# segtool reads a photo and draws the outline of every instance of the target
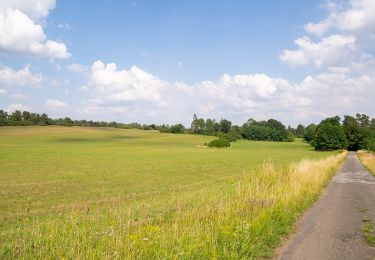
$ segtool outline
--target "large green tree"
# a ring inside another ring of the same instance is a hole
[[[346,137],[345,132],[343,128],[340,123],[340,117],[337,116],[335,117],[328,118],[322,121],[317,127],[316,133],[314,137],[313,145],[316,150],[331,150],[346,149],[348,146],[348,141]]]
[[[315,124],[311,124],[307,126],[304,133],[304,136],[303,136],[306,141],[310,143],[314,139],[316,131],[317,126]]]

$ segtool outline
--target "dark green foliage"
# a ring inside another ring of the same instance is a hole
[[[17,110],[15,111],[10,115],[9,119],[12,121],[22,121],[22,115],[21,111]]]
[[[175,134],[179,133],[183,133],[184,131],[184,126],[181,124],[177,124],[170,127],[170,132],[173,133],[177,133]]]
[[[219,124],[220,126],[220,132],[227,133],[229,132],[232,124],[231,122],[225,119],[221,119]]]
[[[346,136],[348,140],[348,150],[355,151],[365,148],[365,144],[366,136],[368,136],[366,129],[360,126],[360,122],[357,121],[355,117],[349,116],[345,116],[345,118],[343,122],[343,126]]]
[[[305,126],[304,126],[301,124],[299,124],[296,129],[295,131],[295,135],[300,138],[302,138],[304,136],[305,130]]]
[[[230,143],[227,139],[221,138],[217,139],[216,139],[210,142],[209,142],[207,146],[211,148],[215,147],[218,148],[223,148],[230,147]]]
[[[288,131],[288,140],[286,141],[290,142],[294,142],[295,138],[295,135],[293,134],[294,133],[288,130],[287,133]]]
[[[340,122],[341,120],[339,116],[334,116],[336,117],[325,118],[327,119],[322,120],[320,124],[319,125],[325,124],[328,123],[332,125],[339,126],[341,126]]]
[[[311,124],[307,126],[305,130],[303,138],[308,142],[310,143],[314,139],[316,131],[317,126],[315,124]]]
[[[336,120],[331,120],[332,118],[328,119],[324,120],[318,125],[313,143],[314,148],[317,150],[331,150],[346,149],[348,145],[348,141],[345,134],[344,130],[340,124],[340,119],[337,126]]]
[[[290,132],[288,132],[284,125],[280,122],[276,120],[272,119],[265,121],[260,121],[258,122],[250,118],[247,123],[243,125],[243,130],[242,134],[244,139],[253,140],[277,141],[283,141],[285,142],[291,140]]]
[[[366,139],[365,142],[365,146],[367,150],[375,152],[375,137],[370,137]]]

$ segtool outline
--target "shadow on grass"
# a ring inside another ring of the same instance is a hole
[[[68,137],[55,139],[51,140],[52,142],[65,143],[85,143],[112,142],[115,140],[127,140],[136,139],[139,137],[131,136],[109,136],[107,137],[92,138],[76,137]]]

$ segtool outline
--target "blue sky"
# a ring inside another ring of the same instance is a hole
[[[363,112],[373,116],[374,106],[371,101],[375,97],[373,59],[375,27],[375,6],[371,0],[333,1],[273,1],[269,0],[243,1],[61,1],[49,0],[13,1],[4,0],[0,7],[0,107],[9,111],[16,109],[27,109],[37,112],[45,112],[54,117],[70,116],[75,119],[114,120],[122,122],[161,123],[190,123],[193,112],[202,117],[226,118],[240,124],[249,117],[260,119],[276,118],[287,124],[316,122],[326,116]]]

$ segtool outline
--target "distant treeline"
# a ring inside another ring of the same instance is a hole
[[[343,120],[338,116],[324,119],[317,125],[311,124],[306,127],[300,123],[295,129],[289,126],[287,128],[280,122],[274,119],[270,119],[266,121],[257,121],[251,118],[241,126],[232,125],[230,121],[223,119],[218,122],[214,119],[208,119],[198,118],[194,114],[190,129],[186,129],[180,124],[160,129],[161,132],[182,133],[189,133],[207,135],[214,135],[228,140],[231,142],[239,139],[256,140],[289,142],[293,141],[295,137],[303,138],[313,146],[317,150],[334,150],[343,149],[354,150],[365,149],[375,151],[375,119],[370,117],[365,114],[356,114],[356,117],[346,115]]]
[[[107,127],[122,128],[126,129],[129,128],[134,128],[146,130],[157,130],[162,126],[158,126],[154,124],[148,125],[144,124],[132,123],[127,124],[115,122],[116,121],[108,122],[102,121],[74,120],[68,117],[61,118],[55,119],[49,118],[47,114],[43,113],[43,114],[34,113],[26,111],[19,111],[17,110],[10,114],[3,110],[0,110],[0,126],[16,126],[39,125],[44,126],[48,125],[71,126],[97,127]]]
[[[182,124],[173,125],[168,127],[163,127],[159,129],[160,132],[181,133],[188,133],[206,135],[212,135],[227,139],[231,142],[240,139],[254,140],[290,142],[294,140],[294,136],[292,132],[285,127],[282,123],[274,119],[270,119],[266,121],[257,121],[253,119],[250,119],[241,126],[236,125],[232,125],[232,122],[226,119],[221,119],[219,122],[214,119],[207,119],[199,118],[194,114],[190,129],[185,129]]]
[[[313,146],[317,150],[330,150],[345,149],[352,150],[365,149],[375,151],[375,119],[370,117],[365,114],[358,114],[354,117],[348,115],[344,116],[344,120],[337,116],[322,120],[318,125],[311,124],[306,127],[300,123],[295,129],[289,126],[286,128],[281,122],[274,119],[270,119],[266,121],[257,121],[251,118],[241,126],[233,125],[231,121],[224,119],[219,120],[199,118],[194,114],[190,128],[185,128],[182,124],[170,125],[143,124],[133,123],[126,124],[113,121],[111,122],[100,121],[74,120],[68,117],[55,119],[49,118],[47,114],[41,114],[17,110],[10,114],[3,110],[0,110],[0,126],[52,125],[69,126],[97,127],[132,128],[147,130],[158,130],[162,133],[173,133],[177,134],[181,133],[207,135],[217,136],[221,139],[226,139],[231,142],[241,139],[265,141],[270,141],[293,142],[295,137],[303,138]]]

